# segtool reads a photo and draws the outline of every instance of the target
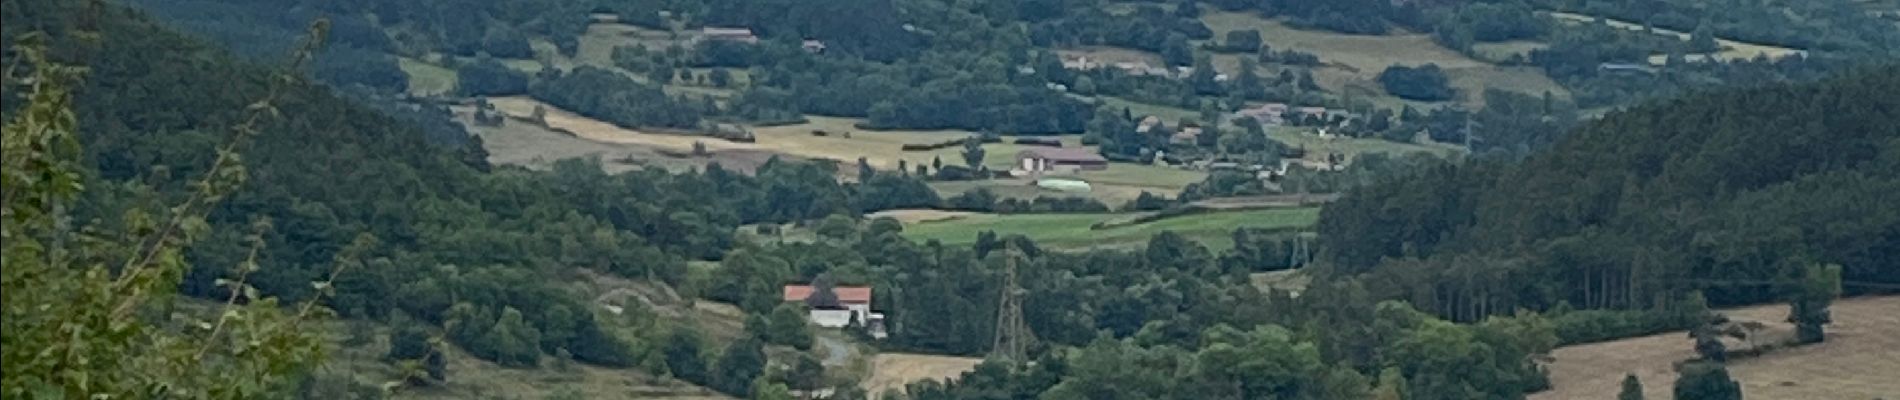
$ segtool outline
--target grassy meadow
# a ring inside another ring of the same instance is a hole
[[[1479,93],[1490,88],[1537,94],[1548,91],[1566,97],[1569,93],[1558,84],[1534,69],[1501,67],[1462,54],[1438,44],[1425,34],[1359,35],[1293,28],[1278,20],[1264,19],[1253,13],[1210,11],[1201,18],[1219,39],[1230,31],[1252,29],[1260,31],[1267,44],[1278,50],[1295,50],[1316,54],[1328,66],[1314,70],[1315,81],[1330,91],[1380,96],[1384,93],[1376,81],[1377,75],[1392,64],[1417,65],[1432,63],[1446,70],[1453,78],[1452,86],[1460,91],[1462,102],[1473,105],[1480,104]],[[1235,71],[1244,53],[1215,56],[1216,67],[1225,72]],[[1385,96],[1370,100],[1382,107],[1394,108],[1405,105],[1430,105]],[[1511,44],[1521,51],[1525,43]]]
[[[1319,208],[1288,208],[1202,213],[1169,218],[1151,222],[1097,230],[1089,228],[1096,223],[1130,217],[1127,213],[1009,214],[973,214],[951,219],[911,224],[905,227],[904,236],[918,241],[935,240],[954,245],[972,244],[980,232],[993,231],[999,234],[1022,234],[1035,240],[1038,245],[1052,248],[1073,249],[1108,247],[1132,247],[1142,245],[1151,237],[1164,231],[1174,231],[1217,251],[1232,248],[1231,234],[1234,229],[1242,227],[1267,228],[1304,228],[1315,224]]]
[[[1744,60],[1765,56],[1772,60],[1797,54],[1801,50],[1777,46],[1743,42],[1717,37],[1716,40],[1723,50],[1713,55],[1720,60]],[[1570,24],[1593,23],[1598,17],[1580,14],[1561,12],[1547,12],[1549,16]],[[1605,19],[1606,23],[1613,27],[1629,30],[1644,30],[1642,24],[1613,19]],[[1659,35],[1670,36],[1686,41],[1691,38],[1689,33],[1660,28],[1653,29]],[[1667,55],[1652,55],[1649,61],[1653,64],[1664,64]]]
[[[455,89],[457,81],[457,75],[454,70],[438,65],[407,57],[398,58],[399,66],[408,77],[408,89],[410,93],[420,95],[438,95],[451,93]]]

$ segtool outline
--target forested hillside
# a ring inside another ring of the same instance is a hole
[[[1745,304],[1776,300],[1807,263],[1842,264],[1849,293],[1892,289],[1900,277],[1900,209],[1891,199],[1900,189],[1900,95],[1900,67],[1871,68],[1818,84],[1702,94],[1615,113],[1582,128],[1545,152],[1518,163],[1484,163],[1423,169],[1412,179],[1357,190],[1323,211],[1320,227],[1323,259],[1334,276],[1364,276],[1367,282],[1425,308],[1466,321],[1519,308],[1546,309],[1564,303],[1583,308],[1638,309],[1663,305],[1674,294],[1700,289],[1714,304]]]
[[[732,234],[740,223],[801,220],[857,211],[857,187],[838,184],[833,165],[771,162],[751,177],[716,169],[678,175],[655,171],[609,176],[578,159],[548,173],[489,166],[477,142],[464,139],[433,143],[420,128],[341,98],[330,87],[298,80],[284,89],[256,139],[242,149],[245,185],[211,209],[202,244],[185,250],[190,265],[177,290],[191,296],[222,297],[227,289],[218,283],[238,275],[232,268],[247,260],[268,266],[245,278],[261,292],[290,302],[311,299],[322,289],[311,286],[340,265],[348,266],[324,304],[347,318],[387,320],[400,313],[434,325],[462,326],[446,338],[480,357],[512,361],[562,353],[584,362],[623,367],[658,355],[656,347],[631,345],[642,338],[661,338],[666,329],[629,334],[606,332],[594,318],[594,306],[566,292],[553,277],[577,268],[662,284],[682,281],[688,259],[718,259],[732,244]],[[9,44],[40,30],[54,60],[87,67],[76,104],[86,189],[73,220],[110,231],[122,230],[119,213],[136,209],[164,215],[162,207],[192,193],[231,130],[274,78],[267,70],[160,28],[139,13],[114,6],[58,1],[7,2],[4,41]],[[245,236],[260,233],[263,250],[248,259]]]

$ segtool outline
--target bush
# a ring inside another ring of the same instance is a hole
[[[1549,316],[1562,345],[1567,345],[1598,342],[1684,329],[1690,328],[1698,319],[1685,313],[1659,310],[1597,310],[1563,311],[1561,307]]]
[[[457,93],[466,96],[493,96],[514,95],[528,92],[529,80],[526,74],[512,69],[492,59],[484,59],[464,65],[457,70]]]
[[[1389,67],[1378,76],[1379,81],[1388,93],[1406,99],[1424,101],[1441,101],[1451,99],[1455,92],[1449,86],[1448,78],[1438,66],[1429,63],[1419,67],[1396,65]]]
[[[533,50],[526,36],[516,30],[505,28],[497,28],[489,31],[482,39],[482,50],[493,57],[517,59],[527,59],[534,58]]]

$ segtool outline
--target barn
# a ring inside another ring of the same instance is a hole
[[[810,299],[818,289],[810,285],[784,285],[781,299],[786,302],[801,302],[810,307],[809,319],[816,325],[829,328],[840,328],[848,326],[853,319],[873,329],[874,335],[880,330],[883,314],[871,312],[872,287],[860,287],[840,286],[831,289],[835,304],[813,304],[820,301]]]
[[[1016,155],[1016,168],[1029,172],[1092,170],[1102,170],[1107,168],[1108,160],[1095,152],[1082,148],[1062,148],[1036,147],[1023,150]]]

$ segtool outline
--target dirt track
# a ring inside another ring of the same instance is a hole
[[[965,372],[971,370],[983,360],[978,358],[896,353],[883,353],[876,356],[873,361],[871,377],[861,384],[874,399],[888,389],[896,389],[901,391],[907,383],[928,379],[955,379]]]
[[[1840,300],[1832,308],[1835,323],[1828,326],[1828,340],[1821,344],[1777,351],[1758,357],[1730,362],[1729,370],[1742,385],[1746,399],[1826,399],[1859,400],[1900,398],[1900,335],[1900,296]],[[1531,400],[1606,399],[1615,396],[1625,373],[1634,373],[1643,382],[1646,399],[1669,399],[1675,378],[1673,362],[1693,357],[1692,342],[1683,331],[1556,349],[1550,373],[1554,389],[1529,395]],[[1788,313],[1785,303],[1723,311],[1733,319],[1763,322],[1778,330],[1791,329],[1783,320]]]

